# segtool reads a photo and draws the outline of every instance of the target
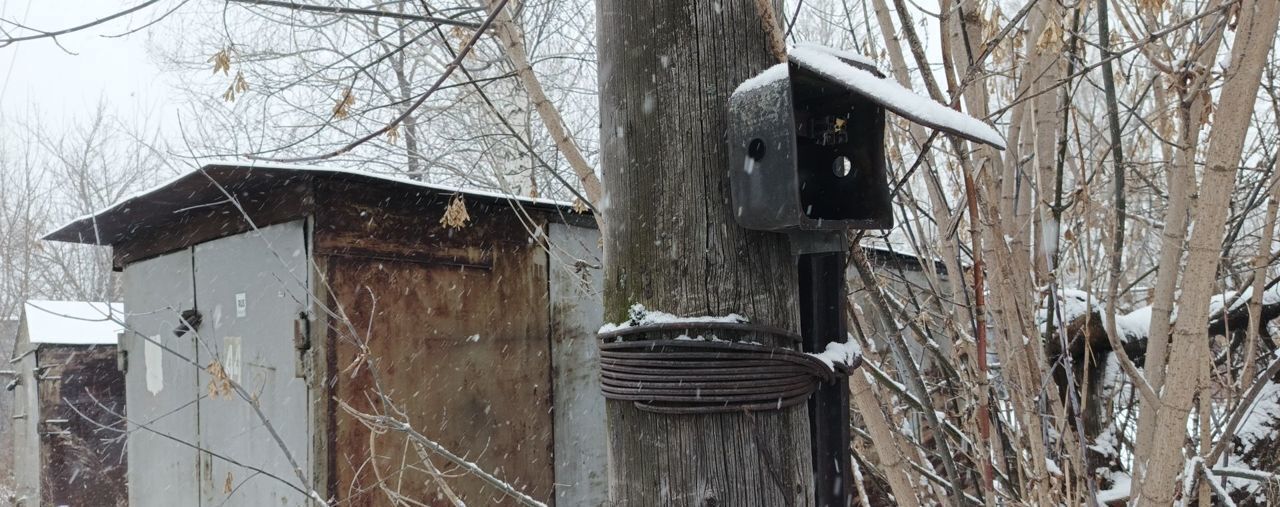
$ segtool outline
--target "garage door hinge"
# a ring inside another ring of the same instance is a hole
[[[301,351],[309,350],[311,345],[310,342],[310,320],[306,312],[301,312],[294,322],[294,341],[295,349]]]

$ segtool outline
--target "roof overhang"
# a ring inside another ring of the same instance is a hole
[[[444,195],[463,194],[469,199],[566,212],[572,208],[571,204],[545,199],[517,197],[500,193],[460,189],[397,177],[360,172],[341,168],[282,165],[268,165],[233,162],[215,162],[124,199],[98,212],[77,218],[45,235],[44,240],[100,245],[115,245],[126,240],[137,231],[161,227],[175,222],[184,213],[220,206],[233,207],[234,203],[229,197],[242,195],[247,192],[270,192],[294,185],[316,182],[361,184],[406,190],[423,189]]]

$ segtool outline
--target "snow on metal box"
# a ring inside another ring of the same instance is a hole
[[[915,122],[975,141],[1003,148],[1001,136],[985,123],[915,94],[885,77],[864,59],[822,46],[803,44],[792,48],[787,63],[780,63],[741,84],[730,98],[728,144],[733,211],[736,221],[745,228],[771,231],[867,229],[890,228],[893,221],[884,146],[885,109]]]

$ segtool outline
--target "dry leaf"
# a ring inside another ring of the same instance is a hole
[[[351,88],[345,88],[341,98],[333,109],[333,116],[337,119],[343,119],[349,116],[350,108],[354,105],[355,101]]]
[[[1157,15],[1162,11],[1165,5],[1165,0],[1137,0],[1137,4],[1140,9],[1152,15]]]
[[[212,399],[217,399],[224,396],[230,399],[232,391],[230,381],[221,363],[217,361],[213,361],[206,369],[212,378],[208,385],[208,396]]]
[[[400,138],[399,129],[399,124],[395,124],[390,127],[386,132],[387,140],[390,144],[396,144]]]
[[[1050,20],[1043,31],[1037,39],[1036,46],[1038,50],[1051,52],[1056,51],[1061,47],[1063,35],[1062,29],[1056,21]]]
[[[1211,94],[1208,90],[1202,90],[1200,93],[1201,97],[1200,98],[1203,105],[1202,109],[1200,112],[1200,121],[1205,125],[1212,125],[1212,116],[1215,109]]]
[[[224,494],[229,495],[233,492],[233,476],[231,471],[228,471],[224,482]]]
[[[464,44],[474,36],[474,31],[465,28],[460,26],[455,26],[450,30],[450,35],[454,37],[459,44]]]
[[[982,19],[982,28],[983,40],[988,41],[993,40],[1000,31],[1002,27],[1001,19],[1003,15],[1002,9],[996,4],[990,14]]]
[[[461,194],[456,194],[446,208],[445,212],[440,221],[441,224],[448,228],[459,229],[465,227],[471,219],[468,214],[464,200]]]
[[[228,88],[224,93],[222,97],[225,101],[231,102],[234,101],[237,95],[246,91],[249,89],[247,82],[244,78],[242,72],[238,71],[237,74]]]
[[[218,51],[208,61],[213,64],[213,73],[215,74],[221,70],[225,75],[229,74],[231,59],[231,48],[227,47]]]
[[[575,198],[573,202],[572,209],[575,212],[581,214],[586,213],[589,209],[584,201],[580,198]]]

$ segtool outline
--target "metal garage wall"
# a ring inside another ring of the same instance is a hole
[[[17,338],[15,350],[16,362],[10,362],[17,372],[13,418],[15,422],[14,432],[12,436],[14,444],[14,475],[16,490],[15,505],[21,507],[37,506],[41,497],[40,482],[40,440],[38,432],[39,422],[43,416],[40,411],[37,373],[37,351],[28,339],[27,334],[24,329]],[[10,438],[9,434],[0,438]]]
[[[200,400],[199,433],[203,448],[200,478],[202,505],[304,505],[306,496],[297,489],[310,490],[311,486],[300,481],[294,469],[309,470],[310,451],[307,385],[296,368],[299,351],[295,346],[295,321],[311,306],[306,282],[308,258],[304,222],[300,220],[198,244],[194,248],[196,301],[203,315],[197,355],[202,366],[218,361],[227,377],[243,386],[253,405],[235,393],[218,392],[219,381],[209,370],[200,371],[199,384],[206,396]],[[257,467],[276,477],[259,474],[231,462],[231,460]]]
[[[156,506],[195,505],[197,497],[196,485],[198,436],[196,431],[197,403],[197,369],[193,334],[177,337],[174,331],[180,326],[179,311],[193,308],[192,257],[189,249],[132,264],[123,269],[123,283],[127,329],[119,345],[127,352],[126,393],[130,433],[128,451],[129,504],[136,507]]]
[[[600,390],[599,363],[595,335],[602,323],[602,254],[599,242],[600,234],[596,229],[551,224],[549,228],[549,284],[551,311],[555,444],[556,504],[562,506],[602,506],[608,501],[605,413],[605,402]]]

